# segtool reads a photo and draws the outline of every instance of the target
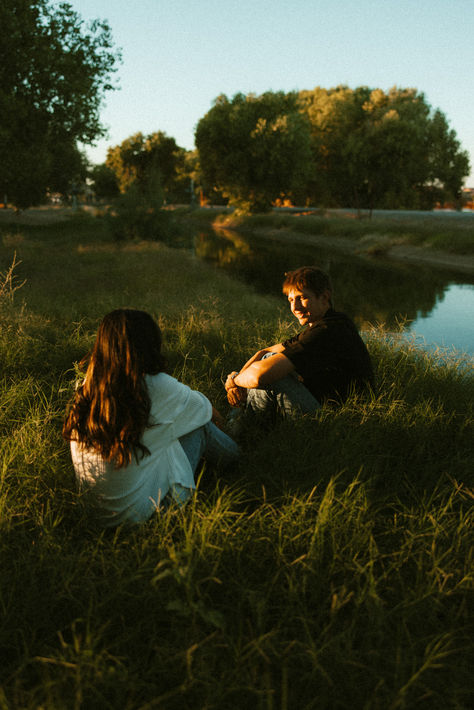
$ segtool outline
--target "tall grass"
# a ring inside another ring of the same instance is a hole
[[[395,245],[405,245],[424,246],[452,253],[471,255],[474,253],[474,218],[459,219],[447,218],[437,215],[394,217],[380,215],[367,219],[357,219],[355,214],[348,213],[344,216],[322,212],[321,214],[305,213],[276,213],[238,217],[229,214],[213,215],[218,224],[252,230],[261,229],[279,229],[320,236],[328,239],[341,237],[355,241],[368,248],[373,244],[385,249]],[[195,215],[194,219],[205,219],[210,217],[211,212],[203,210],[201,216]]]
[[[376,369],[378,389],[368,400],[353,398],[342,408],[324,407],[318,415],[280,423],[271,431],[248,430],[243,441],[243,458],[236,470],[202,470],[196,498],[184,509],[174,508],[139,527],[102,532],[92,526],[75,486],[68,451],[60,436],[63,412],[73,388],[74,364],[91,345],[99,319],[110,308],[126,304],[151,311],[163,327],[171,372],[225,409],[221,378],[263,343],[280,339],[293,327],[278,301],[260,296],[185,253],[154,244],[115,245],[101,230],[101,221],[87,220],[59,227],[27,230],[0,246],[0,272],[5,273],[17,252],[16,274],[26,285],[0,302],[0,605],[0,708],[76,708],[263,709],[326,708],[464,710],[472,707],[472,618],[473,564],[472,377],[446,355],[443,363],[408,343],[394,346],[377,330],[364,332]]]

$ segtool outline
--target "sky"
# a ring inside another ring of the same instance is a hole
[[[97,18],[108,21],[116,46],[121,47],[123,61],[114,77],[121,89],[106,94],[101,117],[109,136],[85,151],[92,163],[104,163],[108,147],[117,145],[139,131],[145,134],[161,131],[174,138],[178,145],[189,150],[194,149],[194,131],[199,120],[211,108],[216,97],[224,93],[230,98],[238,92],[260,94],[266,91],[310,90],[317,86],[328,88],[343,84],[350,87],[365,86],[387,90],[394,86],[402,88],[414,87],[424,94],[429,104],[443,112],[470,159],[471,172],[464,184],[474,188],[474,0],[132,0],[68,0],[85,22]]]

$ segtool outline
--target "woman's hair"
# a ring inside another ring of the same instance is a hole
[[[141,442],[141,437],[149,421],[151,404],[144,378],[144,374],[157,374],[164,370],[165,364],[161,351],[162,339],[159,327],[148,313],[131,309],[117,309],[106,315],[101,322],[92,351],[80,364],[88,363],[84,381],[77,391],[66,417],[63,428],[63,435],[66,440],[75,440],[87,448],[95,449],[106,461],[113,462],[118,469],[129,464],[134,453],[138,461],[139,452],[142,456],[150,453]]]

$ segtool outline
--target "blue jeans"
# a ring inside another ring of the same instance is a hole
[[[260,389],[249,389],[247,395],[247,402],[246,407],[252,411],[257,413],[272,414],[279,413],[285,416],[291,416],[297,414],[311,414],[317,411],[321,406],[319,402],[303,384],[293,375],[289,375],[268,386]]]
[[[179,441],[189,461],[194,474],[201,459],[205,458],[209,463],[214,464],[220,463],[229,464],[234,463],[240,455],[240,448],[231,438],[217,427],[214,423],[210,421],[206,424],[181,437]],[[182,486],[179,484],[175,484],[170,492],[171,496],[176,503],[185,503],[193,494],[193,490]]]
[[[220,462],[225,463],[232,463],[238,458],[240,451],[239,446],[226,434],[222,431],[211,421],[206,424],[183,436],[179,440],[188,458],[194,473],[196,471],[199,461],[203,457],[212,464]]]
[[[298,378],[294,371],[288,375],[266,387],[257,389],[249,389],[247,395],[247,408],[254,412],[274,415],[279,413],[285,416],[297,414],[311,414],[318,410],[321,406],[319,402]],[[273,356],[275,353],[266,353],[262,359]]]

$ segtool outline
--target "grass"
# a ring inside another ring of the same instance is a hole
[[[472,670],[473,513],[472,436],[473,379],[447,356],[441,361],[405,343],[395,347],[379,329],[364,333],[376,367],[378,390],[369,400],[352,399],[341,409],[326,407],[316,416],[280,424],[271,432],[247,431],[241,465],[234,471],[203,469],[196,498],[183,509],[174,508],[141,527],[102,532],[92,527],[75,486],[68,451],[60,436],[62,416],[73,387],[74,363],[90,348],[99,320],[109,308],[128,304],[151,311],[163,327],[171,372],[226,410],[221,379],[260,345],[281,338],[293,328],[279,301],[263,297],[183,252],[155,243],[114,244],[102,230],[102,221],[84,218],[61,225],[3,230],[0,270],[6,277],[16,254],[17,263],[0,301],[0,549],[1,553],[0,708],[195,709],[393,709],[466,710],[473,705]]]

